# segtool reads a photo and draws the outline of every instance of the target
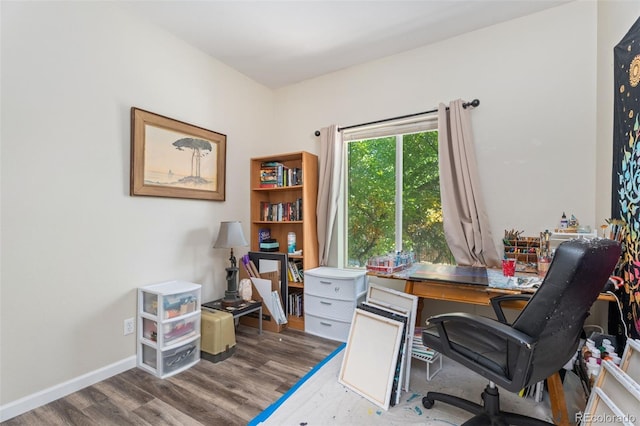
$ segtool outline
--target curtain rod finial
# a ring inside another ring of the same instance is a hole
[[[317,137],[321,135],[319,134],[321,134],[319,130],[316,130],[314,133],[316,137],[317,135]]]
[[[479,106],[480,102],[478,99],[475,99],[471,101],[468,105],[475,108],[475,107]]]

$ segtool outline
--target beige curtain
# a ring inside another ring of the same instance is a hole
[[[329,260],[329,252],[333,229],[337,211],[342,174],[343,138],[336,125],[320,129],[319,181],[318,196],[316,212],[317,216],[317,227],[319,255],[319,265],[326,266]]]
[[[469,113],[462,105],[462,99],[450,102],[449,109],[441,103],[438,109],[439,156],[440,170],[440,184],[445,238],[458,265],[500,267],[501,262],[490,232],[488,219],[483,200],[479,180]]]

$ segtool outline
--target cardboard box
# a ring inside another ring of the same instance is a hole
[[[287,324],[278,324],[275,319],[274,315],[270,312],[266,304],[255,287],[252,282],[252,299],[254,300],[263,302],[262,309],[262,324],[263,330],[266,330],[279,333],[287,327]],[[259,329],[258,312],[254,312],[240,317],[240,323],[249,326]],[[271,289],[277,291],[280,295],[279,272],[261,273],[261,278],[271,280]],[[240,272],[240,279],[248,278],[246,271],[242,270]]]

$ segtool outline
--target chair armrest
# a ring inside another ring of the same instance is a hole
[[[491,304],[498,319],[501,323],[508,324],[502,307],[502,303],[504,302],[520,300],[523,301],[529,301],[533,294],[506,294],[504,295],[496,296],[490,299]]]
[[[446,338],[446,345],[449,346],[449,340],[446,331],[446,322],[451,322],[466,323],[472,325],[496,336],[505,338],[519,345],[531,350],[535,344],[535,340],[530,336],[513,328],[509,325],[483,316],[458,312],[460,313],[451,313],[438,315],[431,317],[427,320],[427,325],[436,325],[441,336]]]

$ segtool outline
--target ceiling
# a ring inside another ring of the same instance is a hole
[[[204,0],[194,1],[164,0],[133,1],[121,0],[121,4],[131,12],[163,28],[192,45],[254,80],[270,88],[277,88],[352,66],[415,48],[468,32],[563,4],[574,0],[480,0],[312,1],[305,0],[289,1],[230,1]]]

